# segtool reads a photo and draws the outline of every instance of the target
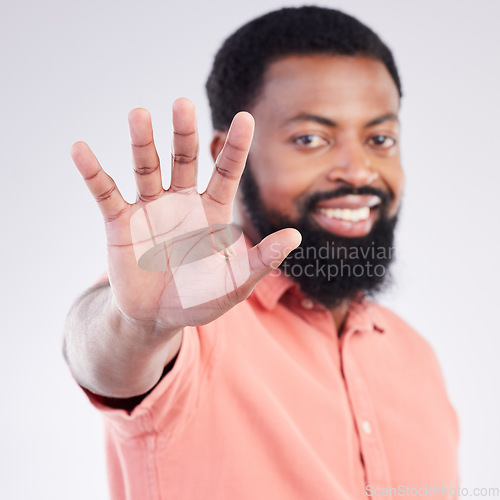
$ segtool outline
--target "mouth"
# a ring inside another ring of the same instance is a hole
[[[318,224],[324,229],[334,234],[345,237],[362,237],[367,235],[371,230],[378,216],[379,209],[382,202],[381,198],[375,195],[348,195],[323,201],[317,204],[313,211],[313,216]]]

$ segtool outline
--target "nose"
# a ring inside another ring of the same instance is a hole
[[[373,169],[371,157],[364,144],[357,138],[350,138],[337,145],[332,151],[331,166],[327,174],[328,180],[335,182],[340,182],[349,184],[355,187],[360,187],[372,184],[378,177],[378,173]]]

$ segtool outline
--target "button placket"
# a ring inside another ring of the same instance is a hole
[[[363,420],[361,423],[361,428],[364,433],[364,434],[369,435],[372,433],[372,430],[370,422],[367,420]]]
[[[375,417],[370,393],[353,356],[352,338],[364,332],[351,330],[345,333],[341,346],[341,358],[348,396],[352,405],[353,416],[357,424],[361,453],[363,457],[366,476],[368,483],[380,487],[388,487],[390,479],[386,456],[376,428]]]

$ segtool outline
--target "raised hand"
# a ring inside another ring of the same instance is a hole
[[[89,147],[81,141],[75,144],[71,152],[73,160],[98,204],[104,218],[108,250],[108,272],[115,303],[121,313],[131,321],[155,325],[169,332],[186,326],[208,323],[248,296],[257,282],[279,265],[286,255],[300,243],[300,235],[296,230],[286,229],[268,236],[248,251],[240,230],[230,225],[234,198],[250,147],[254,123],[250,114],[243,112],[235,116],[206,191],[200,195],[196,189],[198,141],[194,106],[188,99],[178,99],[173,106],[173,138],[171,184],[167,191],[162,186],[160,163],[154,143],[150,115],[146,110],[136,109],[129,114],[129,121],[138,197],[134,205],[125,202],[112,178],[102,169]]]

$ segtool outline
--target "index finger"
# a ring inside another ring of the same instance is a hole
[[[240,112],[234,118],[228,132],[225,144],[215,163],[214,171],[204,195],[219,204],[226,205],[232,203],[238,187],[240,178],[245,166],[253,135],[254,127],[254,120],[251,114],[247,112]]]

